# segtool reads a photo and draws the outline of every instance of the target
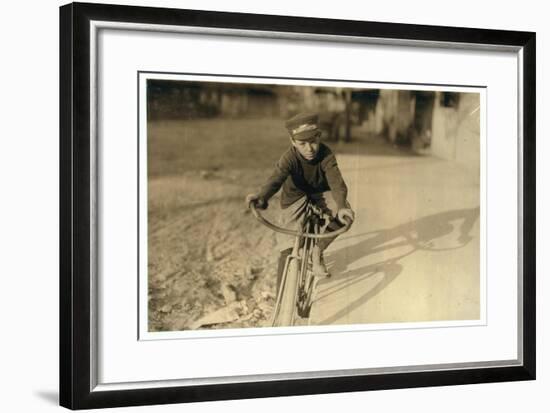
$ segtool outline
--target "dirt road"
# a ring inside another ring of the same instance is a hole
[[[479,229],[479,187],[476,169],[431,157],[395,156],[388,148],[388,153],[376,156],[345,154],[339,155],[339,163],[351,189],[350,202],[356,207],[357,219],[351,230],[331,245],[325,254],[333,276],[318,283],[318,293],[311,312],[310,324],[316,325],[448,320],[465,320],[478,319],[480,312]]]
[[[262,326],[270,318],[273,307],[275,291],[275,235],[256,222],[247,209],[244,202],[246,194],[256,191],[289,143],[281,120],[231,120],[215,119],[204,120],[151,122],[148,126],[149,145],[148,156],[148,310],[150,331],[176,331],[190,329]],[[268,212],[272,217],[277,213],[278,203],[274,198]]]
[[[152,122],[149,126],[148,179],[148,305],[150,331],[176,331],[190,329],[266,326],[274,306],[276,258],[274,234],[253,219],[243,203],[245,195],[256,190],[270,172],[275,162],[288,145],[288,140],[279,120],[199,120]],[[477,177],[469,168],[430,157],[418,156],[390,146],[381,140],[370,137],[366,139],[356,138],[354,143],[332,146],[350,190],[349,199],[358,214],[353,228],[329,247],[326,258],[333,277],[321,281],[310,319],[310,324],[329,324],[468,319],[479,317],[479,186]],[[273,198],[268,211],[272,218],[277,215],[278,200]]]

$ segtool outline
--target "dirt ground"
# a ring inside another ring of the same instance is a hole
[[[148,259],[149,291],[148,310],[150,331],[176,331],[189,329],[261,326],[269,319],[274,305],[276,260],[273,250],[275,243],[274,235],[259,224],[248,211],[243,200],[247,193],[254,192],[269,174],[271,169],[288,144],[282,122],[275,120],[196,120],[190,121],[160,121],[150,123],[148,131]],[[278,199],[274,198],[270,204],[270,217],[275,218],[278,208]]]
[[[281,121],[275,120],[216,120],[151,122],[149,126],[148,175],[149,331],[175,331],[197,329],[255,327],[267,325],[274,307],[276,270],[275,235],[253,218],[246,208],[243,198],[262,184],[289,143]],[[419,156],[409,151],[394,147],[381,139],[355,128],[352,143],[328,144],[337,155],[340,168],[349,188],[348,198],[356,213],[356,219],[349,233],[338,238],[324,253],[333,277],[319,282],[308,324],[315,325],[450,320],[475,320],[480,318],[480,227],[479,164],[469,166],[429,156]],[[266,215],[273,221],[278,214],[278,198],[273,198]]]

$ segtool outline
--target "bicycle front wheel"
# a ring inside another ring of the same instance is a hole
[[[284,284],[282,287],[280,303],[277,319],[275,321],[274,326],[292,326],[294,321],[296,310],[296,302],[298,286],[299,262],[296,258],[290,258],[288,263],[286,276]]]

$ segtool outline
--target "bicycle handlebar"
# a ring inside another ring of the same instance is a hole
[[[343,227],[335,231],[328,232],[320,234],[316,234],[299,231],[297,231],[279,227],[273,224],[264,218],[258,211],[254,202],[253,201],[249,203],[249,207],[257,220],[264,225],[274,231],[288,235],[295,236],[310,238],[320,239],[325,238],[331,238],[342,234],[348,231],[351,226],[352,222],[348,217],[345,218],[346,222],[345,222]]]

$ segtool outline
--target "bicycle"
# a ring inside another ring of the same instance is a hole
[[[250,202],[249,206],[255,218],[264,225],[274,231],[295,237],[294,247],[286,259],[280,284],[278,290],[275,306],[271,322],[271,326],[292,326],[297,320],[297,316],[304,318],[309,318],[315,290],[319,280],[312,272],[312,252],[319,239],[335,237],[349,230],[353,221],[346,219],[343,227],[337,230],[325,233],[319,233],[325,222],[324,213],[320,208],[311,202],[307,204],[304,218],[300,231],[297,231],[279,227],[268,221],[259,213],[254,202]]]

